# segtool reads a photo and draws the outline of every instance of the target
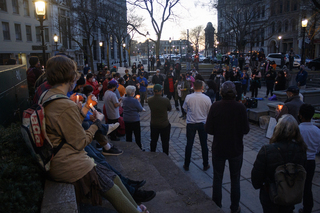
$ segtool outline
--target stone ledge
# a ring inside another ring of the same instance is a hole
[[[41,213],[76,213],[78,212],[78,208],[76,200],[75,190],[73,185],[71,184],[57,182],[49,181],[51,180],[46,180],[43,199],[42,202],[41,209]]]

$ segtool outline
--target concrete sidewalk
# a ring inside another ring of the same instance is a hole
[[[213,172],[211,160],[212,154],[211,155],[212,136],[208,136],[209,156],[209,161],[211,168],[205,172],[203,170],[201,149],[198,134],[196,137],[192,152],[192,161],[188,172],[184,171],[182,167],[184,163],[186,140],[186,121],[179,118],[181,113],[175,109],[173,100],[171,101],[173,110],[168,114],[171,125],[171,136],[169,152],[169,156],[177,166],[199,186],[208,196],[212,197],[212,192]],[[251,169],[258,153],[262,145],[268,144],[269,140],[265,136],[266,130],[261,129],[256,123],[250,123],[250,132],[244,138],[244,159],[241,174],[241,197],[240,204],[242,209],[242,213],[252,212],[257,213],[262,212],[262,208],[259,199],[259,190],[254,189],[251,183]],[[146,112],[141,112],[141,127],[142,145],[146,152],[150,152],[150,110],[147,103],[145,106]],[[316,164],[316,170],[313,182],[314,205],[313,212],[320,212],[320,157],[317,155]],[[227,162],[223,182],[223,192],[222,209],[226,212],[230,212],[230,181],[228,164]],[[258,97],[265,97],[265,87],[262,87],[259,91]],[[162,152],[162,148],[160,140],[158,141],[157,152]],[[303,206],[300,203],[296,208],[295,213]],[[125,136],[120,140],[125,141]],[[252,94],[247,94],[248,96]]]

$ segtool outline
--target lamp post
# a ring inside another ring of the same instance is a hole
[[[279,39],[278,44],[278,54],[280,51],[280,41],[282,38],[282,36],[278,36],[278,41]]]
[[[305,18],[304,18],[301,23],[302,23],[303,33],[302,49],[301,65],[304,65],[305,57],[304,58],[305,50],[305,33],[308,22],[309,21]]]
[[[102,67],[102,56],[103,46],[103,42],[101,41],[100,40],[99,44],[101,52],[101,69]]]
[[[148,71],[150,71],[149,60],[149,41],[150,35],[148,31],[147,32],[146,36],[147,38],[147,45],[148,49],[147,47],[148,53]]]
[[[39,19],[40,25],[41,36],[42,42],[42,46],[43,62],[43,66],[47,65],[46,64],[45,50],[45,46],[46,47],[44,43],[44,28],[43,23],[46,11],[46,5],[44,1],[39,0],[35,2],[35,7],[36,13]]]
[[[56,48],[56,52],[57,50],[58,37],[55,33],[53,37],[55,44]]]
[[[180,40],[180,50],[179,48],[180,56],[180,62],[182,58],[182,54],[181,43],[181,38]]]
[[[170,65],[171,63],[171,37],[169,37],[169,41],[170,49]]]

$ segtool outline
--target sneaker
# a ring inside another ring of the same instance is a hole
[[[210,165],[206,165],[208,166],[204,166],[203,169],[205,171],[207,171],[210,167]]]
[[[108,124],[108,130],[107,135],[108,135],[112,132],[119,127],[120,124],[118,122],[114,124]]]
[[[184,116],[185,115],[181,115],[180,117],[179,115],[179,118],[183,118]]]
[[[180,110],[177,106],[176,109],[177,111],[181,111]]]
[[[96,143],[96,148],[98,151],[102,151],[102,146],[100,144]]]
[[[130,184],[131,186],[136,188],[136,189],[140,188],[145,185],[146,181],[145,180],[139,181],[134,181],[129,179],[128,182],[129,186]]]
[[[133,199],[137,202],[135,203],[147,202],[153,199],[156,195],[157,194],[153,191],[137,190],[136,190],[133,196],[132,195]]]
[[[105,150],[104,147],[102,153],[104,155],[120,155],[124,152],[121,150],[120,150],[117,148],[113,146],[113,148],[112,146],[109,150]]]
[[[183,165],[183,167],[185,171],[189,171],[189,166]]]

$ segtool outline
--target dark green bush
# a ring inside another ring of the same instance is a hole
[[[40,212],[41,203],[43,195],[45,177],[34,158],[31,155],[23,139],[20,129],[20,124],[13,124],[7,128],[0,127],[0,203],[1,201],[0,212],[22,212],[26,213],[28,212],[32,213],[36,212]]]

